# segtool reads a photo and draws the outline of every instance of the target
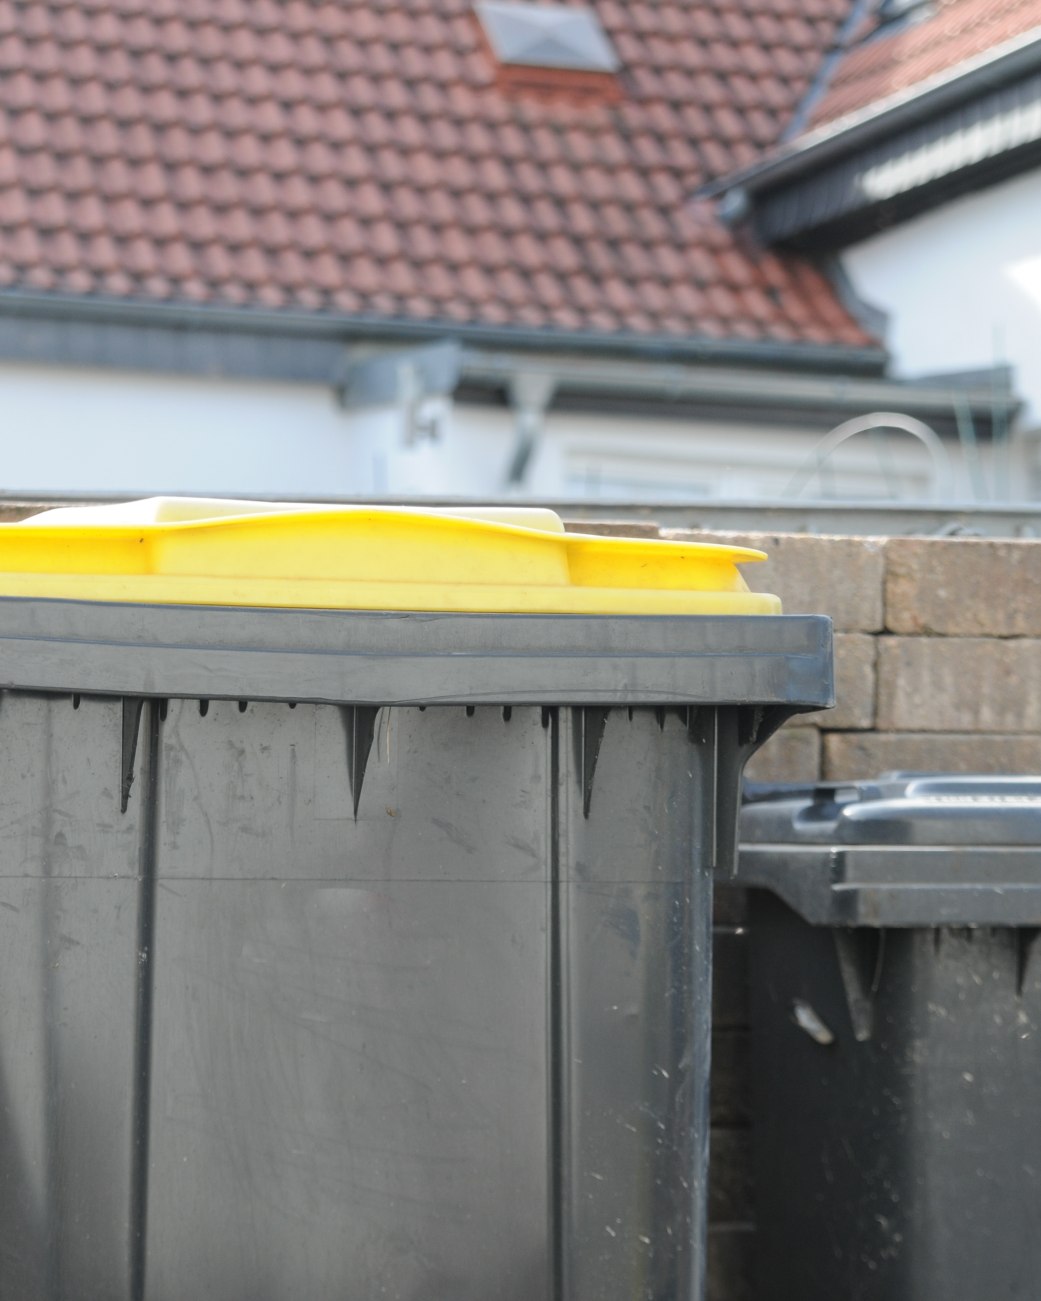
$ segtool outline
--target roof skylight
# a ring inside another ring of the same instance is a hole
[[[495,56],[502,64],[603,73],[615,73],[621,64],[595,13],[584,7],[565,5],[547,5],[499,0],[480,0],[475,9]]]

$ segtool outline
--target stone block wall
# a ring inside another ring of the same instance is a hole
[[[854,538],[805,535],[707,534],[665,529],[660,536],[739,543],[767,551],[768,561],[743,567],[750,588],[780,594],[787,612],[826,612],[834,620],[837,706],[833,711],[796,719],[773,738],[749,765],[749,777],[761,780],[854,779],[896,768],[927,770],[1041,773],[1041,540],[1016,541],[970,538]]]

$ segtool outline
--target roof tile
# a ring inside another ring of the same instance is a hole
[[[531,287],[534,296],[549,312],[565,305],[569,299],[562,278],[543,270],[533,276]],[[470,297],[477,302],[481,301],[482,295],[471,293]]]
[[[611,97],[599,99],[565,80],[539,90],[499,79],[466,0],[337,0],[38,0],[22,7],[0,0],[0,102],[7,110],[7,143],[0,155],[0,283],[64,292],[548,327],[555,329],[863,343],[867,340],[818,275],[796,274],[792,260],[739,248],[710,208],[689,198],[701,181],[776,141],[845,12],[849,0],[637,0],[591,0],[624,62]]]
[[[97,190],[100,197],[107,200],[137,194],[147,198],[156,198],[155,188],[143,184],[139,173],[132,169],[119,157],[108,157],[96,168]],[[162,170],[157,166],[152,170],[159,173],[160,181],[159,194],[165,189]],[[148,189],[152,189],[152,193],[148,193]]]
[[[42,114],[31,110],[17,114],[8,115],[8,129],[9,137],[19,150],[29,153],[46,145],[48,133],[47,122]]]
[[[30,288],[45,291],[54,289],[56,281],[56,277],[50,266],[42,260],[45,254],[41,253],[41,259],[34,264],[25,274],[25,279]],[[130,281],[124,277],[125,282],[129,287]]]
[[[80,268],[70,270],[63,276],[61,281],[63,292],[75,295],[83,295],[92,291],[94,287],[94,277],[88,272]],[[3,276],[0,269],[0,279],[5,283],[9,283]]]
[[[257,170],[241,176],[240,187],[243,199],[255,212],[266,212],[279,207],[281,193],[280,184],[270,172]]]
[[[0,223],[9,230],[27,225],[30,219],[31,211],[28,199],[24,192],[18,189],[7,188],[0,190]],[[10,256],[10,252],[5,242],[4,249],[5,255]]]
[[[862,113],[892,95],[911,92],[934,77],[952,74],[962,64],[1000,48],[1004,43],[1034,33],[1041,40],[1041,0],[937,0],[933,11],[919,21],[901,25],[888,32],[872,20],[863,26],[830,78],[827,89],[815,108],[810,125],[819,126],[851,114]]]

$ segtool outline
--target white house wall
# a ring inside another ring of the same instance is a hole
[[[363,473],[347,419],[328,388],[281,384],[243,383],[112,372],[0,365],[3,458],[0,462],[0,489],[6,492],[267,493],[308,496],[360,492]]]
[[[512,418],[505,410],[489,411],[484,419],[454,422],[450,407],[441,421],[439,438],[407,438],[402,413],[394,409],[344,412],[327,386],[172,377],[125,372],[0,364],[0,446],[0,492],[11,494],[171,493],[298,496],[308,498],[384,495],[502,495],[512,438]]]
[[[892,354],[894,373],[906,377],[944,371],[990,367],[996,363],[1014,366],[1017,392],[1025,401],[1019,428],[1028,431],[1041,425],[1041,169],[949,203],[846,250],[842,261],[859,295],[890,315],[886,342]],[[1041,478],[1031,482],[1022,474],[1022,462],[1012,463],[1006,484],[1012,497],[1041,490]],[[1036,473],[1037,445],[1027,435],[1022,452]]]
[[[926,451],[908,435],[898,435],[877,441],[865,436],[839,450],[817,474],[813,452],[822,435],[788,427],[646,417],[550,412],[523,486],[522,495],[551,498],[653,501],[712,499],[774,500],[788,493],[806,496],[930,499],[934,471]],[[468,446],[477,447],[482,431],[494,431],[498,443],[511,426],[508,412],[458,406],[453,414],[452,435],[465,434]],[[963,469],[955,464],[955,497],[965,495]]]
[[[381,466],[379,480],[361,491],[410,495],[622,501],[676,501],[706,499],[774,500],[785,495],[929,500],[933,494],[935,468],[923,446],[904,434],[874,439],[865,436],[839,450],[818,472],[814,455],[821,433],[783,427],[647,417],[549,412],[520,484],[509,482],[509,470],[518,442],[512,413],[503,407],[457,405],[447,413],[436,439],[405,445],[401,420],[386,412],[389,423],[380,427],[381,447],[365,451],[364,464]],[[964,470],[955,456],[953,496],[963,499],[969,495]]]
[[[604,500],[775,499],[800,488],[803,496],[929,499],[933,470],[923,449],[908,437],[862,438],[840,450],[820,473],[808,473],[819,434],[788,428],[662,418],[550,412],[520,485],[508,481],[517,446],[513,415],[505,407],[445,406],[410,430],[401,410],[344,411],[327,387],[156,376],[106,371],[0,365],[0,408],[3,412],[3,458],[0,464],[0,490],[8,494],[175,493],[322,497],[383,496],[592,498]],[[953,495],[966,497],[963,475]]]

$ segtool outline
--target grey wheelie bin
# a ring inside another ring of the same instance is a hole
[[[876,781],[820,786],[810,793],[780,793],[747,805],[742,820],[739,882],[756,887],[750,912],[751,970],[753,1172],[757,1222],[757,1297],[765,1301],[1036,1301],[1041,1295],[1041,862],[1041,778],[888,775]]]
[[[415,511],[156,501],[118,511],[60,512],[0,531],[0,1295],[24,1301],[488,1301],[697,1301],[702,1296],[712,872],[732,859],[742,761],[783,718],[831,698],[829,621],[778,615],[775,598],[749,594],[734,564],[755,552],[568,535],[545,512],[478,519]]]

